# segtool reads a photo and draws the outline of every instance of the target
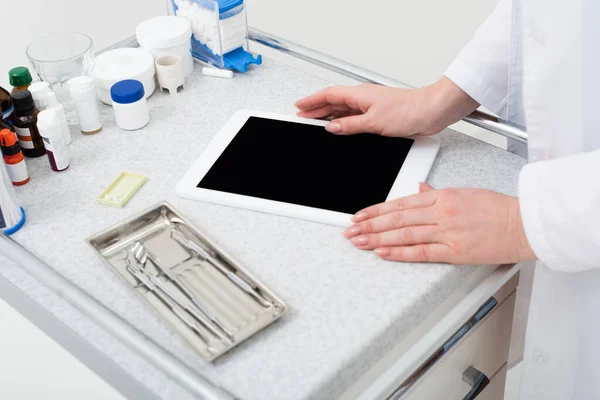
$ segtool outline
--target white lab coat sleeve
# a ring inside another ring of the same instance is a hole
[[[451,64],[444,75],[451,80],[465,92],[476,101],[501,117],[506,118],[509,81],[509,71],[511,44],[512,14],[512,0],[500,0],[495,10],[478,29],[474,37],[462,50],[458,56]]]
[[[576,272],[600,267],[600,180],[596,177],[600,169],[600,150],[593,151],[529,164],[521,172],[519,184],[520,207],[526,235],[537,257],[548,267],[559,271]]]

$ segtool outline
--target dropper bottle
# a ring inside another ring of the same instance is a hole
[[[16,92],[13,96],[14,105],[16,117],[14,128],[19,139],[19,143],[23,152],[26,157],[38,157],[43,156],[46,152],[43,140],[37,128],[37,117],[39,112],[35,107],[31,93],[27,90]]]

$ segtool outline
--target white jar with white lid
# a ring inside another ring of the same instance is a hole
[[[191,43],[192,31],[190,22],[186,18],[171,16],[161,16],[146,21],[140,24],[136,30],[136,37],[141,47],[151,53],[155,59],[165,55],[181,55],[184,66],[185,78],[189,77],[193,73],[194,64],[191,49]]]
[[[96,88],[94,78],[87,76],[79,76],[68,81],[68,88],[75,105],[77,115],[82,133],[87,134],[94,134],[102,131],[102,123],[97,101]]]
[[[111,96],[113,104],[113,109],[117,126],[125,130],[137,130],[142,128],[149,123],[149,113],[147,101],[144,95],[144,88],[142,82],[135,80],[125,80],[115,84],[111,89]]]
[[[148,98],[154,93],[156,85],[155,80],[155,75],[154,56],[147,51],[137,48],[122,48],[109,51],[100,55],[95,58],[95,74],[98,97],[102,102],[108,105],[112,105],[110,90],[113,85],[121,80],[134,79],[140,81],[144,85],[145,97]]]

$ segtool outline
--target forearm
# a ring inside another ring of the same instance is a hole
[[[519,183],[520,206],[527,238],[539,259],[552,269],[571,272],[600,268],[600,236],[597,232],[597,228],[600,224],[600,181],[592,177],[600,168],[600,150],[528,164],[521,173]]]
[[[474,100],[502,118],[507,118],[507,108],[509,68],[511,49],[512,10],[513,0],[500,0],[492,15],[480,26],[472,40],[466,45],[444,73],[445,77],[459,87]]]
[[[481,105],[472,98],[457,85],[447,77],[443,76],[440,80],[426,88],[429,99],[429,107],[427,107],[425,119],[428,123],[423,132],[425,135],[437,133],[449,126],[459,121],[477,109]]]

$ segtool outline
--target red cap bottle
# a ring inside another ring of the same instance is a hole
[[[0,147],[8,170],[9,176],[14,186],[21,186],[29,182],[30,180],[25,161],[15,133],[7,129],[2,129],[0,132]]]

